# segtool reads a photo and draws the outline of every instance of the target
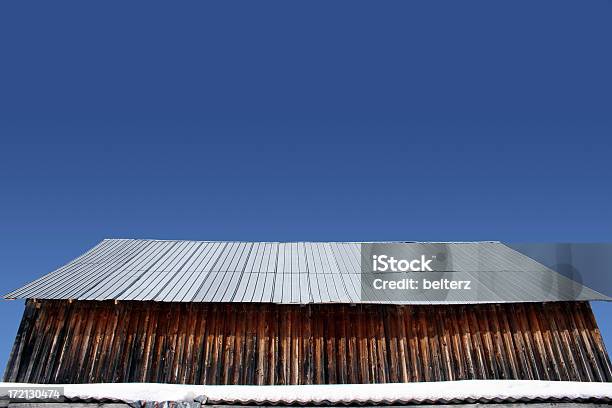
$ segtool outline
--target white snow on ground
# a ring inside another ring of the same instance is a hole
[[[417,383],[320,385],[259,386],[237,385],[185,385],[142,383],[42,385],[19,383],[0,383],[0,387],[64,387],[64,395],[71,399],[111,399],[129,402],[136,401],[194,401],[197,397],[204,398],[210,402],[253,402],[316,403],[327,402],[334,403],[422,401],[483,400],[583,399],[612,399],[612,383],[595,383],[573,382],[505,380],[467,380],[460,381]]]

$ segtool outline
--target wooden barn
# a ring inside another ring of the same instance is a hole
[[[563,298],[560,292],[537,294],[525,287],[509,301],[389,302],[365,303],[360,292],[360,246],[356,243],[292,243],[177,241],[108,239],[68,264],[5,296],[9,299],[26,299],[26,307],[5,372],[5,381],[52,384],[57,383],[146,382],[189,384],[246,384],[269,385],[302,384],[346,384],[443,381],[481,379],[566,380],[588,382],[612,382],[612,367],[590,305],[589,300],[609,300],[603,295],[585,288]],[[513,251],[501,243],[447,243],[461,250],[467,246],[490,252],[497,261]],[[501,286],[504,291],[525,285],[514,278]],[[515,262],[502,270],[526,268]]]

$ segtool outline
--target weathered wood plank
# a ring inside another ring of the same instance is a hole
[[[337,374],[337,362],[336,355],[337,357],[336,346],[336,329],[334,309],[329,309],[329,308],[322,311],[323,318],[325,319],[324,327],[324,331],[326,339],[326,362],[327,360],[326,369],[326,383],[330,384],[334,384],[338,383]]]
[[[6,370],[5,379],[45,383],[112,382],[151,382],[225,384],[280,384],[369,383],[508,378],[595,381],[612,381],[611,364],[591,310],[586,303],[518,304],[443,306],[341,305],[196,304],[138,302],[81,302],[43,301],[28,302]]]

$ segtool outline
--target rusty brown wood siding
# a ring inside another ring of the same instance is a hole
[[[28,301],[5,373],[5,381],[45,383],[148,382],[210,384],[294,384],[406,382],[475,379],[532,379],[612,382],[612,367],[588,302],[573,302],[518,304],[429,306],[349,305],[194,304],[139,302],[102,302]]]

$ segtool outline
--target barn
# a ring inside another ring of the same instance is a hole
[[[612,365],[588,301],[610,299],[604,295],[569,281],[572,290],[538,291],[528,285],[534,280],[557,273],[497,242],[446,243],[460,264],[469,261],[470,250],[488,254],[499,266],[499,296],[484,301],[448,298],[444,301],[366,301],[360,291],[360,243],[343,242],[239,242],[106,239],[77,259],[5,296],[9,299],[25,299],[25,309],[5,372],[5,381],[50,384],[109,383],[119,382],[224,385],[287,385],[410,383],[467,380],[534,380],[592,382],[612,382]],[[484,274],[493,267],[480,265]],[[562,278],[556,277],[555,282],[567,282]]]

